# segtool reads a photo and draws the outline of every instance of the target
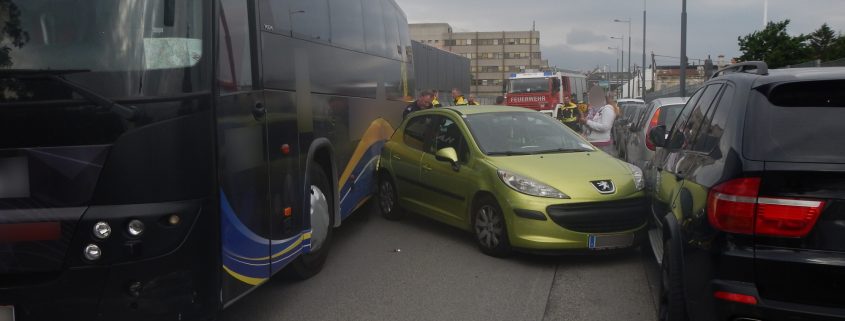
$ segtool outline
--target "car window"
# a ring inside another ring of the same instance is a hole
[[[726,124],[732,109],[731,103],[735,92],[734,86],[729,84],[725,88],[718,103],[713,105],[701,127],[696,138],[693,150],[706,153],[710,153],[719,143],[719,141],[726,128]]]
[[[434,145],[432,152],[437,153],[435,152],[441,149],[451,147],[455,149],[458,155],[459,162],[466,163],[469,158],[469,149],[465,138],[458,124],[448,117],[436,116],[434,122],[436,129],[436,137],[434,141]]]
[[[425,116],[420,116],[410,119],[405,127],[403,138],[404,142],[408,147],[422,151],[430,150],[426,147],[431,145],[432,139],[434,136],[433,116],[427,115]]]
[[[668,128],[672,128],[677,119],[678,119],[681,112],[685,105],[681,104],[675,105],[668,105],[660,107],[661,112],[658,118],[658,125],[664,125]]]
[[[645,120],[651,113],[651,111],[655,110],[656,106],[656,102],[653,102],[648,104],[648,105],[639,116],[635,122],[633,123],[634,128],[640,129],[644,126]]]
[[[687,149],[692,148],[692,144],[696,133],[703,120],[706,113],[719,92],[721,88],[722,84],[712,84],[699,91],[701,94],[694,104],[687,104],[673,127],[673,129],[667,145],[670,148],[680,148]]]

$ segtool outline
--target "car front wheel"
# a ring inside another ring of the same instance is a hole
[[[491,197],[484,197],[478,203],[474,210],[473,221],[473,228],[480,250],[485,254],[496,257],[504,257],[510,254],[512,250],[509,241],[506,224],[503,213],[497,201]]]

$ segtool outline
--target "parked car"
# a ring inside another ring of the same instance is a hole
[[[621,114],[617,116],[611,133],[617,149],[617,155],[620,159],[624,159],[624,142],[629,134],[629,128],[633,121],[639,117],[646,108],[646,103],[640,99],[619,99],[617,102],[621,110]]]
[[[670,129],[689,98],[674,97],[657,99],[648,104],[647,108],[633,121],[627,130],[628,134],[621,142],[623,153],[619,157],[626,161],[637,166],[643,170],[647,191],[653,190],[655,173],[654,171],[653,160],[656,147],[648,137],[648,131],[658,126],[665,126]]]
[[[558,121],[538,112],[522,108],[498,106],[474,106],[441,108],[417,112],[410,116],[385,145],[378,164],[378,204],[383,215],[389,219],[401,219],[405,209],[475,233],[479,248],[485,253],[494,256],[505,256],[513,249],[542,252],[566,250],[601,250],[633,247],[643,238],[648,212],[641,170],[597,149],[579,135]]]
[[[671,128],[661,125],[651,130],[650,137],[658,148],[655,160],[659,171],[652,209],[656,228],[649,232],[651,247],[662,269],[659,316],[661,320],[840,320],[845,318],[845,163],[845,68],[769,70],[764,62],[749,62],[730,66],[720,71],[692,96]]]

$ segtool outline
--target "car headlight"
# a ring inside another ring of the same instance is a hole
[[[498,170],[498,175],[505,184],[516,191],[529,195],[548,198],[569,199],[569,196],[550,186],[526,177],[502,170]]]
[[[632,176],[634,180],[637,190],[642,190],[645,188],[645,184],[643,172],[640,168],[632,164],[628,163],[626,163],[630,169],[632,173]]]

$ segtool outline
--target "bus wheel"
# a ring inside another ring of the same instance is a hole
[[[331,188],[328,177],[322,169],[319,164],[311,162],[310,167],[311,169],[309,174],[311,185],[309,189],[310,199],[311,243],[310,252],[299,256],[289,267],[290,274],[293,278],[304,280],[316,275],[323,267],[329,252],[334,222],[333,208]]]

